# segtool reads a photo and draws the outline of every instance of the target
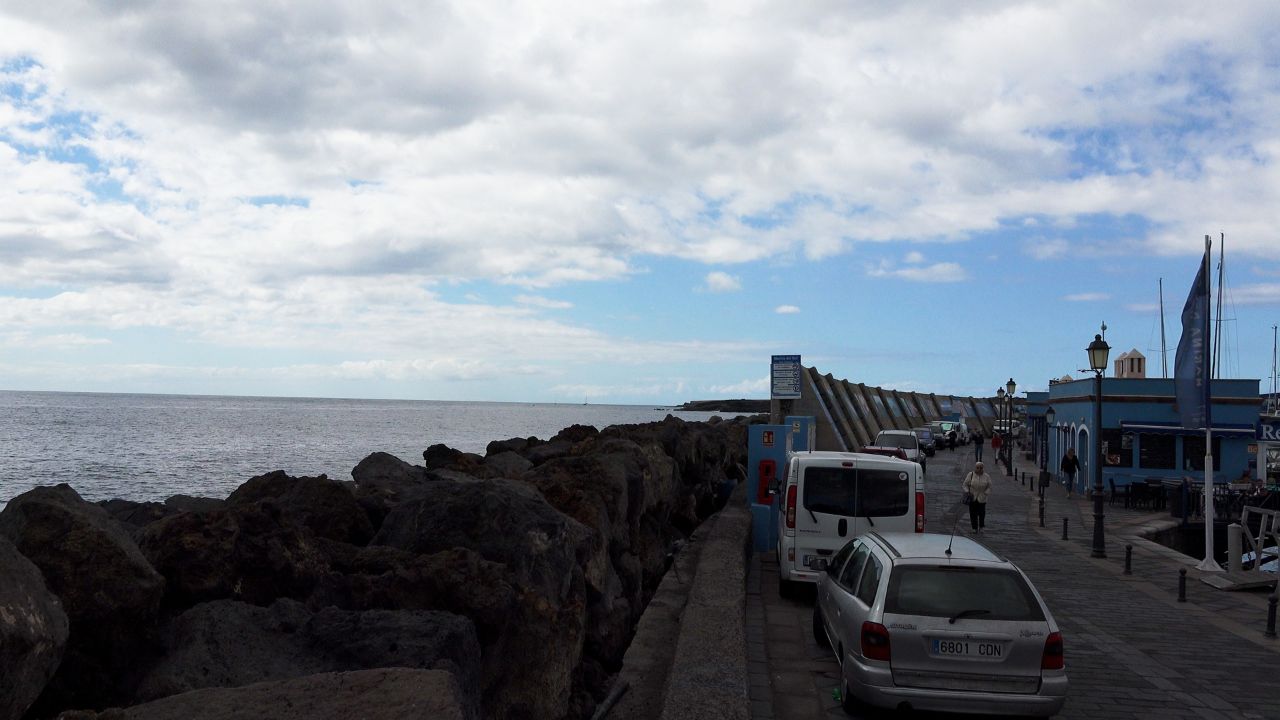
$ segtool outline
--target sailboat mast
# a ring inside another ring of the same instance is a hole
[[[1159,278],[1158,290],[1159,296],[1160,317],[1161,329],[1161,348],[1162,370],[1162,377],[1168,379],[1167,356],[1167,348],[1164,317],[1164,312],[1162,282],[1162,278]]]
[[[1280,388],[1280,365],[1277,364],[1280,358],[1277,354],[1277,325],[1273,324],[1273,362],[1270,393],[1269,412],[1273,414],[1280,413],[1280,404],[1278,401],[1277,393]]]

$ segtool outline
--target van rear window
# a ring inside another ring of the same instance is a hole
[[[810,511],[852,517],[898,517],[908,514],[912,497],[909,474],[905,471],[825,467],[809,467],[804,470],[803,489],[803,504]]]

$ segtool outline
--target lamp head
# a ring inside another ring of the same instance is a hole
[[[1046,423],[1051,427],[1054,423],[1056,414],[1052,406],[1049,406],[1045,412],[1045,417]]]
[[[1005,396],[1005,392],[1004,388],[998,388],[996,394],[999,399],[1003,400],[1004,396]]]
[[[1110,347],[1099,333],[1093,342],[1091,342],[1087,348],[1090,364],[1090,368],[1094,371],[1100,373],[1106,370]]]
[[[1011,377],[1006,384],[1006,387],[1008,395],[1011,396],[1015,395],[1016,389],[1016,383]]]

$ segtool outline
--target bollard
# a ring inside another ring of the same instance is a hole
[[[1277,604],[1279,599],[1276,592],[1273,592],[1268,601],[1268,615],[1266,629],[1264,634],[1266,638],[1274,639],[1277,637],[1276,628]]]
[[[1132,551],[1133,546],[1131,544],[1127,544],[1125,550],[1125,556],[1124,575],[1132,575],[1131,567]]]
[[[1062,534],[1062,540],[1068,540],[1068,518],[1064,517],[1063,516],[1062,521],[1063,525]]]
[[[1187,572],[1185,568],[1181,568],[1179,571],[1178,597],[1177,602],[1186,602],[1186,576]]]
[[[1039,525],[1042,529],[1046,527],[1045,520],[1045,506],[1043,497],[1041,497],[1039,501]]]
[[[1244,568],[1240,547],[1243,543],[1243,539],[1240,539],[1240,527],[1239,523],[1231,523],[1226,529],[1226,570],[1229,573],[1237,573]],[[1255,569],[1258,564],[1254,564]]]

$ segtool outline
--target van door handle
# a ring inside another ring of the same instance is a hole
[[[847,535],[848,527],[848,523],[846,519],[843,518],[839,520],[838,527],[838,533],[840,537],[844,537]]]

